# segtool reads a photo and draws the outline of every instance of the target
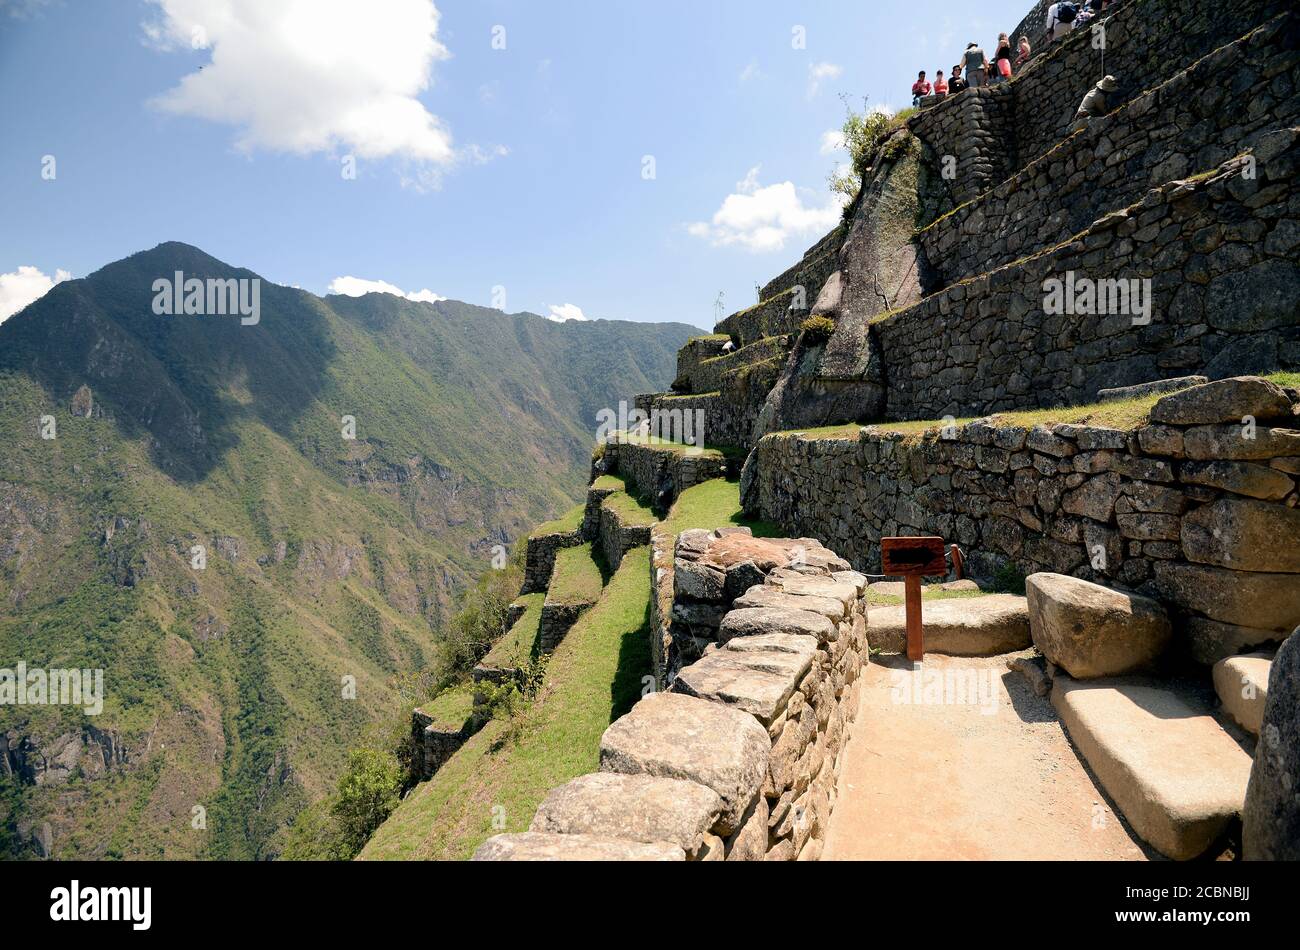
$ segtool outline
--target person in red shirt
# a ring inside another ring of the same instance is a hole
[[[920,99],[931,94],[931,84],[927,81],[925,71],[920,71],[917,82],[912,86],[913,102],[913,107],[919,106]]]
[[[949,90],[948,82],[942,69],[936,72],[936,78],[933,84],[933,93],[937,96],[943,97],[947,95]]]

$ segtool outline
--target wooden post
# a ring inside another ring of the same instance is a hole
[[[908,660],[919,661],[924,659],[924,645],[922,619],[922,602],[921,579],[919,575],[906,575],[905,580],[905,605],[907,648]]]
[[[936,537],[897,537],[881,539],[882,570],[886,576],[903,576],[905,581],[905,609],[908,658],[913,661],[924,660],[921,577],[926,576],[944,576],[948,572],[944,539]],[[954,557],[960,557],[954,546]]]

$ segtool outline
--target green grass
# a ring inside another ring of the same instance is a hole
[[[521,596],[516,602],[525,604],[525,611],[501,639],[496,642],[482,661],[483,665],[496,668],[519,668],[533,656],[535,648],[542,610],[546,596],[545,591]]]
[[[1147,424],[1152,406],[1167,394],[1154,394],[1130,399],[1114,400],[1070,407],[1058,407],[997,413],[989,416],[959,418],[946,423],[958,427],[982,419],[999,426],[1031,428],[1035,426],[1064,423],[1125,430],[1132,430]],[[912,436],[935,434],[945,425],[944,420],[925,420],[867,423],[867,427],[884,432]],[[827,440],[856,438],[862,426],[854,424],[792,430],[774,434],[783,435],[797,434],[809,439]],[[1283,386],[1300,387],[1300,372],[1275,372],[1262,377]]]
[[[603,508],[608,508],[617,515],[625,527],[642,526],[649,526],[657,520],[652,508],[626,492],[620,491],[607,496],[602,504]]]
[[[764,521],[747,519],[741,509],[739,498],[739,485],[737,481],[722,479],[712,479],[687,489],[679,495],[667,517],[662,522],[662,527],[674,535],[691,528],[706,528],[713,529],[730,526],[749,526],[756,537],[775,537],[781,534],[777,527]]]
[[[493,833],[526,831],[539,803],[552,788],[599,768],[599,739],[606,727],[640,699],[641,677],[649,673],[649,548],[642,547],[628,553],[597,604],[579,620],[558,647],[547,668],[545,685],[537,702],[516,721],[494,721],[458,750],[430,781],[418,786],[374,835],[360,856],[364,860],[407,859],[465,859]]]
[[[585,509],[585,504],[578,504],[560,517],[554,520],[538,526],[530,533],[530,537],[538,537],[550,534],[570,533],[577,530],[581,526]]]
[[[600,596],[603,584],[601,569],[593,558],[593,546],[589,543],[580,546],[565,548],[557,552],[547,599],[555,603],[569,604],[594,603]]]
[[[611,474],[604,474],[595,479],[588,488],[597,490],[608,489],[615,491],[626,491],[626,485],[625,480],[619,476]]]
[[[725,451],[732,447],[711,446],[707,444],[702,448],[679,442],[664,439],[658,436],[648,435],[630,435],[624,431],[617,434],[622,441],[628,444],[657,448],[681,454],[689,454],[707,457],[725,457]]]
[[[992,592],[981,590],[974,591],[968,590],[943,590],[936,586],[922,587],[922,598],[923,602],[959,599],[971,599],[986,596]],[[891,595],[868,590],[866,599],[869,606],[895,606],[904,604],[904,597]]]
[[[860,423],[834,425],[804,429],[785,430],[774,434],[779,435],[799,435],[809,439],[824,440],[853,440],[857,438],[862,427]]]
[[[473,689],[467,684],[461,684],[445,690],[432,700],[421,705],[420,708],[431,717],[434,723],[440,726],[457,727],[463,724],[471,715],[473,708]]]

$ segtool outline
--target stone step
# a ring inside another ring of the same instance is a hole
[[[1263,719],[1273,655],[1269,652],[1229,657],[1217,662],[1213,668],[1213,679],[1216,691],[1225,711],[1243,728],[1258,737]]]
[[[1031,643],[1028,607],[1025,597],[1008,594],[992,594],[981,597],[923,601],[922,614],[925,652],[957,656],[991,656],[1026,649]],[[873,650],[900,654],[906,650],[905,606],[899,605],[873,608],[868,613],[868,641]]]
[[[1079,682],[1060,675],[1056,677],[1051,698],[1068,733],[1104,789],[1139,836],[1167,857],[1182,861],[1201,856],[1241,813],[1253,759],[1191,691],[1147,680],[1124,678]]]

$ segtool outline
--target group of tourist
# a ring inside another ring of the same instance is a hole
[[[1018,48],[1014,51],[1007,33],[1002,33],[999,37],[995,53],[991,61],[981,46],[973,42],[969,44],[963,56],[963,61],[952,68],[951,78],[946,77],[944,69],[938,70],[932,84],[928,79],[925,71],[920,71],[917,82],[912,86],[913,106],[917,106],[922,98],[932,95],[942,97],[958,94],[968,88],[992,85],[1008,80],[1031,57],[1031,48],[1028,38],[1023,36],[1019,39]]]
[[[993,60],[988,58],[983,48],[974,42],[968,44],[961,62],[953,67],[950,79],[943,68],[936,72],[933,82],[928,79],[926,71],[921,71],[912,88],[913,106],[919,106],[921,99],[930,96],[944,97],[957,94],[968,88],[994,85],[1008,80],[1030,59],[1032,52],[1028,37],[1021,36],[1014,50],[1007,33],[1000,33]],[[1051,4],[1047,10],[1045,28],[1046,41],[1049,45],[1115,5],[1118,0],[1063,0]]]

